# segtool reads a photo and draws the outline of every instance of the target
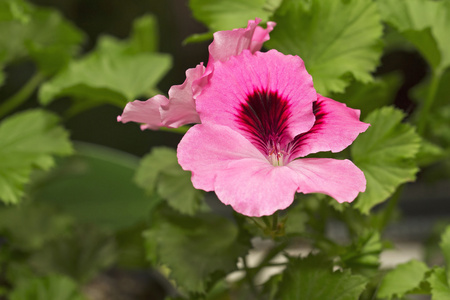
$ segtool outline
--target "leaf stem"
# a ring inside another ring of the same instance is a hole
[[[39,85],[45,78],[42,73],[37,72],[37,73],[33,75],[23,87],[17,92],[9,98],[2,104],[0,106],[0,118],[3,117],[15,109],[26,101],[32,94]]]
[[[275,232],[277,232],[278,226],[278,211],[273,214],[272,223],[272,230]]]
[[[432,77],[430,87],[423,107],[420,113],[419,119],[418,122],[418,133],[422,136],[423,136],[426,126],[428,115],[429,114],[435,98],[439,85],[442,75],[441,77],[442,73],[441,71],[435,71],[432,73]]]
[[[167,132],[169,132],[181,134],[185,134],[190,128],[190,126],[181,126],[183,127],[173,128],[161,127],[159,130]]]

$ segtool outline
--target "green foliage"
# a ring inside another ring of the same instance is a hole
[[[35,200],[57,206],[80,221],[97,224],[102,227],[114,230],[127,228],[147,218],[152,210],[157,203],[151,198],[146,196],[144,192],[134,184],[132,179],[138,165],[138,158],[121,152],[98,146],[86,144],[76,144],[76,154],[60,162],[58,168],[46,175],[36,178],[36,182],[32,186],[32,195]]]
[[[0,199],[6,203],[17,203],[24,194],[23,187],[29,180],[31,172],[36,169],[47,170],[54,165],[53,155],[67,155],[72,153],[72,147],[66,131],[58,125],[59,119],[56,115],[42,110],[37,109],[16,114],[4,120],[0,125]]]
[[[428,281],[431,287],[431,291],[432,299],[435,300],[444,300],[449,299],[450,295],[450,286],[449,288],[446,272],[447,271],[443,268],[434,268],[433,272],[429,278],[428,277]]]
[[[5,21],[9,21],[16,20],[22,23],[26,23],[30,21],[30,6],[26,2],[19,0],[5,0],[0,3],[0,20],[1,22]]]
[[[190,0],[189,4],[195,18],[208,26],[211,32],[223,30],[230,30],[234,28],[245,27],[248,21],[257,18],[267,21],[281,2],[281,0],[221,0],[217,1],[199,0]]]
[[[39,92],[40,102],[45,105],[63,96],[68,96],[78,101],[77,106],[72,107],[72,112],[105,103],[112,104],[122,108],[126,103],[139,97],[153,95],[156,91],[155,86],[171,66],[171,57],[165,54],[152,52],[156,46],[156,33],[155,23],[152,18],[147,16],[136,21],[131,39],[127,42],[120,42],[112,38],[105,37],[99,41],[96,50],[79,60],[70,62],[68,68],[57,74],[54,78],[43,85]],[[146,37],[149,32],[153,34]]]
[[[397,267],[386,274],[381,283],[378,292],[378,297],[384,298],[391,299],[395,297],[402,298],[407,293],[416,288],[424,279],[425,275],[429,268],[422,261],[412,260],[408,262],[398,265]]]
[[[375,3],[369,0],[355,1],[330,0],[322,1],[318,0],[304,1],[286,0],[276,12],[273,19],[278,23],[266,45],[271,48],[275,48],[283,53],[299,55],[304,61],[308,72],[312,75],[316,90],[320,93],[326,95],[332,92],[343,92],[345,88],[350,82],[352,75],[356,80],[366,83],[372,80],[371,72],[375,69],[381,54],[381,43],[382,27],[377,7]]]
[[[29,203],[22,203],[18,206],[6,207],[0,207],[0,235],[5,236],[15,242],[15,247],[21,251],[35,251],[41,248],[47,243],[56,239],[67,233],[74,221],[69,217],[59,213],[56,209],[48,205],[39,203],[32,205]]]
[[[351,245],[345,248],[344,253],[341,257],[342,262],[346,268],[350,268],[354,272],[358,272],[363,274],[372,275],[374,270],[377,270],[380,264],[379,259],[380,254],[383,249],[383,245],[380,239],[380,234],[375,231],[369,231],[364,234],[360,235]]]
[[[20,283],[9,296],[9,300],[87,300],[82,294],[77,285],[74,281],[67,277],[58,275],[51,275],[44,277],[36,277]]]
[[[362,213],[368,213],[373,206],[385,200],[392,195],[398,186],[403,183],[414,180],[418,169],[414,159],[420,147],[420,138],[415,132],[413,127],[407,124],[402,122],[404,115],[402,112],[391,107],[385,107],[371,113],[364,121],[371,124],[371,127],[354,142],[351,151],[353,160],[357,166],[361,168],[366,176],[367,184],[366,191],[359,196],[356,206]]]
[[[192,216],[182,215],[172,211],[164,210],[158,214],[159,218],[152,228],[145,232],[148,257],[154,263],[161,263],[170,269],[170,278],[174,279],[178,286],[188,291],[201,293],[205,292],[214,272],[229,272],[236,269],[237,259],[247,253],[249,246],[247,241],[241,239],[239,230],[235,224],[229,220],[214,214],[203,213]]]
[[[277,299],[284,300],[299,299],[316,300],[357,300],[364,289],[368,281],[365,277],[358,275],[353,275],[348,271],[333,271],[333,265],[320,255],[310,255],[305,258],[289,258],[289,262],[286,269],[283,273],[283,277],[280,283]]]
[[[27,57],[31,57],[37,64],[41,72],[47,74],[51,74],[65,66],[73,55],[78,51],[79,45],[83,39],[83,34],[69,22],[62,17],[58,11],[36,7],[22,1],[7,1],[5,5],[10,9],[5,12],[9,17],[0,18],[0,62],[7,63]]]
[[[210,208],[202,200],[204,193],[193,188],[189,174],[178,165],[175,149],[155,148],[139,162],[138,158],[101,147],[78,144],[74,156],[55,160],[53,156],[72,154],[72,146],[56,115],[39,109],[7,115],[31,98],[38,87],[40,104],[46,105],[64,96],[75,101],[63,105],[67,117],[101,104],[112,104],[120,108],[133,99],[151,96],[158,92],[157,84],[171,66],[170,56],[157,52],[159,39],[156,18],[148,14],[135,20],[129,38],[121,40],[111,36],[101,36],[92,52],[75,60],[84,35],[55,10],[39,7],[21,0],[1,0],[0,5],[0,85],[13,79],[5,80],[13,62],[31,61],[35,74],[23,74],[29,81],[0,105],[0,117],[6,117],[0,124],[0,199],[6,203],[16,203],[25,195],[27,199],[16,206],[0,206],[0,295],[10,299],[83,300],[79,287],[110,267],[147,268],[148,260],[174,283],[179,293],[175,299],[283,299],[333,300],[386,298],[404,298],[411,294],[431,294],[433,300],[450,299],[450,227],[443,233],[440,246],[447,266],[428,268],[423,262],[411,261],[386,272],[379,270],[380,254],[387,244],[381,241],[382,231],[396,216],[395,198],[375,214],[369,215],[372,208],[394,194],[401,184],[413,180],[418,169],[433,164],[449,173],[450,119],[449,91],[450,67],[450,0],[189,0],[193,17],[207,26],[209,32],[189,37],[189,42],[210,39],[214,31],[245,27],[249,19],[278,22],[267,45],[287,54],[299,55],[304,61],[318,91],[361,111],[362,118],[371,125],[341,157],[351,152],[354,163],[365,172],[368,191],[361,193],[355,204],[339,204],[323,195],[299,196],[296,205],[277,215],[251,219],[236,213],[225,218],[214,207]],[[404,113],[390,106],[402,81],[396,72],[372,78],[381,54],[383,27],[388,23],[391,34],[384,39],[390,51],[417,48],[432,70],[430,76],[415,88],[414,96],[419,104],[407,120]],[[272,240],[257,262],[246,259],[252,237]],[[303,258],[292,258],[287,253],[299,243],[313,249],[311,254]],[[285,269],[257,287],[259,276],[270,265]],[[344,227],[346,240],[328,233],[335,224]],[[244,277],[230,282],[227,275],[236,270]],[[281,256],[289,258],[285,264],[276,260]],[[420,136],[416,134],[413,122],[417,122]],[[244,267],[236,265],[240,259]]]
[[[378,78],[371,82],[365,84],[360,82],[354,81],[346,88],[345,93],[336,93],[331,96],[331,98],[340,102],[346,103],[348,107],[360,110],[362,119],[364,118],[375,109],[388,105],[392,105],[394,101],[396,91],[400,88],[401,80],[399,74],[395,73],[391,73]]]
[[[446,269],[447,285],[450,286],[450,226],[448,226],[442,236],[441,239],[440,247],[444,256],[446,264]]]
[[[84,283],[90,280],[102,270],[104,270],[111,266],[116,260],[117,251],[114,236],[109,232],[90,225],[79,225],[69,233],[47,244],[38,251],[32,254],[28,260],[29,265],[40,274],[50,274],[54,273],[63,274],[72,278],[81,283]]]
[[[444,1],[410,0],[407,1],[389,0],[379,0],[377,3],[380,9],[383,19],[397,30],[418,49],[435,71],[441,72],[450,65],[450,37],[448,34],[448,28],[450,28],[450,1]]]
[[[191,173],[183,170],[177,161],[176,151],[169,148],[160,147],[152,149],[152,152],[143,158],[135,176],[135,180],[138,185],[144,189],[151,195],[156,191],[160,197],[166,200],[169,205],[174,209],[184,214],[193,215],[199,210],[204,193],[194,188],[190,180]]]

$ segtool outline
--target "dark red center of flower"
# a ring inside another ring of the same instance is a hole
[[[256,90],[253,94],[249,94],[246,100],[241,106],[236,116],[240,128],[251,142],[264,154],[271,159],[281,160],[284,154],[284,148],[288,142],[287,137],[288,120],[291,116],[288,101],[282,97],[275,91]]]

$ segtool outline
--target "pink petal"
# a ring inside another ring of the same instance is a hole
[[[292,151],[294,157],[302,157],[312,153],[324,151],[340,152],[351,144],[357,137],[361,133],[365,131],[370,125],[359,121],[360,111],[348,107],[344,104],[322,96],[318,94],[318,99],[314,104],[314,108],[316,117],[316,121],[313,127],[306,133],[296,137],[295,147]]]
[[[192,171],[192,181],[195,188],[213,192],[215,188],[215,181],[217,174],[223,171],[231,161],[239,161],[246,158],[252,158],[268,162],[262,154],[243,136],[227,127],[218,125],[208,124],[200,124],[192,127],[184,136],[178,145],[177,154],[179,163],[184,170]]]
[[[318,98],[313,85],[311,76],[307,73],[302,60],[297,56],[285,55],[275,50],[264,53],[260,52],[253,54],[248,50],[244,50],[241,55],[232,57],[227,62],[215,62],[214,71],[209,81],[208,85],[196,99],[197,110],[203,123],[214,123],[227,126],[246,135],[236,117],[242,108],[242,105],[247,104],[248,97],[256,92],[274,92],[288,103],[289,109],[287,113],[287,133],[291,141],[298,134],[308,131],[313,125],[315,119],[312,108],[312,103]]]
[[[227,168],[218,173],[215,185],[215,190],[218,197],[223,203],[231,205],[233,209],[242,214],[256,217],[273,214],[275,211],[287,208],[293,202],[295,193],[298,186],[295,172],[291,169],[285,166],[275,167],[266,161],[250,158],[231,162]]]
[[[257,25],[261,22],[261,19],[257,18],[254,20],[249,20],[247,28],[241,28],[225,31],[219,31],[214,34],[214,41],[208,46],[209,54],[209,58],[207,67],[202,77],[197,80],[195,85],[193,88],[194,97],[198,96],[201,92],[203,87],[207,84],[210,77],[213,71],[215,61],[221,61],[223,62],[227,60],[232,56],[239,55],[244,50],[249,50],[253,53],[260,50],[265,41],[269,40],[269,34],[273,29],[276,24],[275,22],[267,22],[267,28],[265,29]]]
[[[341,160],[322,158],[310,158],[308,159],[298,159],[291,162],[286,166],[297,172],[296,173],[298,187],[297,191],[303,193],[321,193],[329,195],[339,202],[352,202],[357,196],[359,192],[364,192],[366,187],[366,181],[363,172],[358,168],[349,160]]]
[[[202,63],[193,68],[186,70],[186,79],[184,83],[180,85],[174,85],[169,90],[169,102],[161,106],[161,116],[164,126],[171,128],[176,128],[187,124],[196,123],[200,123],[200,119],[195,106],[195,102],[193,96],[193,90],[192,88],[193,82],[202,77],[205,71],[206,70]]]
[[[267,22],[267,27],[268,28],[264,29],[260,26],[256,27],[254,32],[249,50],[253,53],[260,50],[261,49],[264,42],[270,39],[269,33],[271,32],[276,25],[276,23],[274,22]]]
[[[269,33],[272,31],[275,24],[274,22],[267,22],[267,29],[258,26],[262,19],[248,20],[248,26],[245,28],[240,28],[227,31],[219,31],[214,34],[214,40],[208,47],[210,55],[207,67],[215,61],[225,61],[232,56],[239,55],[244,49],[248,49],[253,53],[261,49],[263,43],[269,39]]]
[[[147,129],[158,130],[162,125],[160,111],[160,106],[168,103],[168,99],[162,95],[157,95],[145,101],[136,100],[132,102],[127,103],[121,116],[116,117],[118,122],[126,123],[130,121],[140,123],[145,123],[141,127],[142,130]]]

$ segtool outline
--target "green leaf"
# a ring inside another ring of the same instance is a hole
[[[0,2],[0,22],[7,21],[17,20],[21,22],[21,23],[25,23],[29,22],[30,18],[30,8],[29,4],[24,1],[20,0],[4,0]]]
[[[394,269],[390,271],[386,274],[381,282],[378,292],[378,297],[383,298],[391,299],[395,297],[402,298],[404,295],[418,287],[424,278],[428,268],[423,262],[415,260],[410,261],[399,265]]]
[[[353,243],[347,247],[344,253],[341,258],[344,263],[346,267],[350,268],[354,272],[359,272],[365,275],[370,272],[372,274],[374,270],[378,270],[379,264],[380,266],[379,260],[380,254],[383,249],[383,245],[381,241],[379,232],[373,231],[369,231],[358,237],[358,239]]]
[[[246,254],[250,246],[248,242],[241,242],[238,229],[234,223],[226,219],[216,215],[204,213],[199,214],[194,217],[183,215],[169,211],[163,211],[160,215],[160,219],[155,226],[145,232],[148,257],[155,263],[166,265],[171,271],[169,276],[181,287],[189,291],[204,293],[207,288],[207,284],[213,272],[228,272],[236,269],[237,258]]]
[[[428,281],[431,286],[431,290],[432,300],[446,300],[450,298],[450,288],[448,284],[448,280],[446,274],[446,270],[443,268],[435,268],[434,271],[428,279]]]
[[[38,274],[50,274],[54,273],[63,274],[83,283],[87,282],[95,277],[100,271],[105,270],[113,265],[117,257],[117,252],[116,243],[113,236],[110,231],[99,229],[98,227],[87,225],[79,225],[73,228],[71,232],[47,244],[39,251],[32,252],[27,264]]]
[[[158,37],[156,21],[152,16],[146,15],[134,21],[132,36],[127,40],[121,41],[109,36],[104,36],[99,39],[95,50],[78,61],[72,61],[65,70],[56,75],[53,79],[43,85],[39,91],[39,99],[42,104],[46,105],[58,98],[68,96],[78,101],[72,109],[71,113],[75,113],[86,108],[106,103],[112,104],[122,108],[128,102],[140,97],[149,97],[157,92],[156,86],[171,66],[171,58],[168,54],[155,53]]]
[[[40,249],[45,244],[60,237],[65,234],[73,223],[73,219],[61,213],[52,207],[44,203],[32,202],[30,203],[23,203],[17,206],[4,207],[0,207],[0,231],[2,236],[6,236],[13,241],[15,247],[23,251],[31,252]]]
[[[404,0],[400,1],[396,0],[379,0],[377,3],[383,18],[386,22],[396,29],[408,40],[415,45],[434,70],[442,71],[450,65],[450,37],[448,34],[448,28],[450,28],[450,1]]]
[[[300,299],[311,300],[357,300],[364,289],[368,281],[365,277],[357,275],[353,275],[348,271],[332,271],[332,264],[328,262],[322,257],[318,255],[310,255],[305,258],[289,258],[289,262],[283,274],[283,277],[279,287],[279,291],[277,299],[284,300]]]
[[[130,49],[134,50],[136,53],[141,52],[156,52],[158,49],[158,26],[157,21],[155,17],[151,15],[145,15],[133,21],[133,30],[130,39]]]
[[[58,125],[59,119],[56,115],[42,110],[30,110],[12,116],[4,120],[0,125],[0,199],[7,203],[17,203],[23,195],[23,190],[24,184],[28,182],[31,172],[36,169],[47,170],[54,165],[53,155],[67,155],[72,153],[72,147],[66,131]]]
[[[42,104],[46,105],[60,97],[67,96],[95,105],[106,103],[113,104],[121,108],[128,102],[140,96],[148,95],[155,87],[158,82],[170,67],[171,63],[170,56],[164,54],[150,53],[145,53],[130,55],[115,53],[108,55],[98,55],[95,52],[78,61],[71,62],[67,69],[42,86],[39,92],[39,99]]]
[[[383,106],[390,105],[393,103],[396,93],[401,84],[400,74],[396,73],[391,73],[379,78],[377,78],[372,82],[364,84],[360,82],[354,81],[345,91],[345,93],[336,93],[331,95],[331,98],[344,103],[348,106],[355,109],[360,109],[362,118],[366,117],[372,111]]]
[[[415,179],[415,175],[418,170],[414,159],[420,147],[421,140],[412,126],[401,122],[405,116],[401,111],[390,107],[384,107],[371,113],[364,121],[371,124],[369,128],[365,133],[361,134],[353,144],[351,148],[352,157],[355,164],[364,172],[367,182],[366,191],[358,196],[358,200],[355,207],[363,213],[368,213],[373,206],[387,199],[396,189],[401,184]]]
[[[59,275],[49,275],[51,276],[33,278],[22,282],[16,286],[9,296],[9,300],[84,300],[86,299],[82,294],[75,282],[69,278]]]
[[[381,46],[382,26],[376,4],[370,0],[353,1],[335,0],[317,0],[305,1],[285,0],[273,18],[277,25],[271,34],[271,38],[266,44],[269,48],[274,48],[286,54],[299,55],[304,61],[308,72],[312,75],[315,87],[318,92],[326,95],[330,92],[342,92],[349,83],[352,75],[356,80],[366,83],[372,80],[371,73],[377,65],[381,54]]]
[[[446,267],[447,285],[450,286],[450,226],[448,226],[445,231],[442,235],[440,245],[440,247],[444,256],[446,263]]]
[[[285,233],[288,235],[296,235],[304,233],[306,228],[306,223],[308,222],[309,218],[308,214],[304,210],[302,205],[296,205],[294,206],[289,208],[288,214],[287,214],[285,222],[284,221]]]
[[[178,163],[175,150],[163,147],[153,148],[152,152],[143,158],[140,166],[136,173],[135,180],[138,185],[146,190],[148,194],[152,194],[156,191],[161,197],[166,200],[171,207],[180,212],[185,214],[192,215],[199,210],[204,193],[200,190],[195,189],[192,185],[191,180],[191,173],[183,170]]]
[[[133,183],[133,177],[139,162],[138,158],[125,153],[104,147],[77,143],[76,148],[76,154],[60,162],[58,167],[47,175],[36,180],[32,188],[32,196],[36,201],[49,203],[59,207],[65,212],[71,215],[81,222],[95,223],[102,227],[114,230],[127,228],[141,221],[146,220],[153,208],[157,203],[153,198],[147,197],[143,191]]]
[[[266,22],[280,4],[282,0],[220,0],[216,1],[202,0],[190,0],[189,4],[195,18],[205,24],[213,32],[221,30],[230,30],[235,28],[244,27],[247,25],[248,20],[259,18]]]
[[[21,59],[30,55],[37,61],[39,66],[47,67],[45,63],[49,61],[47,58],[41,62],[42,52],[47,52],[47,48],[56,53],[64,57],[64,60],[56,56],[53,58],[59,62],[66,61],[66,57],[70,57],[76,53],[79,45],[83,39],[83,34],[75,27],[61,16],[60,13],[54,10],[30,6],[25,8],[30,10],[30,16],[26,12],[21,18],[3,22],[0,22],[0,57],[3,57],[3,62],[10,62],[14,60]],[[52,64],[51,69],[55,67],[56,63]],[[43,70],[47,72],[50,70]]]
[[[158,49],[158,28],[156,18],[151,15],[145,15],[133,21],[133,30],[128,40],[120,40],[112,36],[105,35],[100,37],[97,43],[96,52],[99,55],[109,55],[126,54],[133,55],[143,53],[156,52]]]

